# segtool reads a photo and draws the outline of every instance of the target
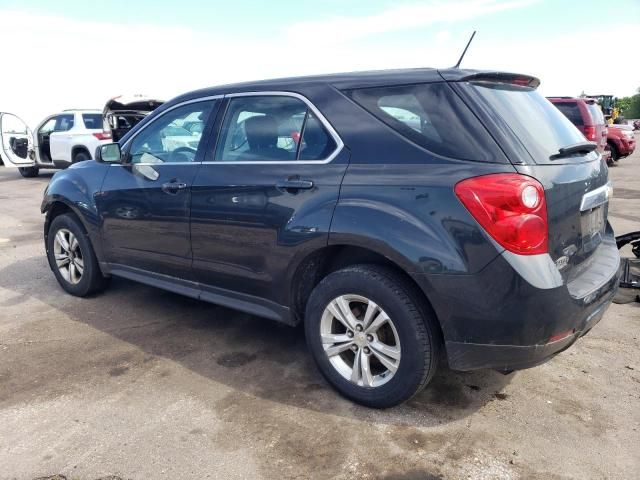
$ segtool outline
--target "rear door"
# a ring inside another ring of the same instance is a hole
[[[302,97],[287,93],[243,94],[229,96],[216,145],[212,145],[192,187],[191,231],[194,272],[204,291],[215,294],[220,289],[230,290],[275,301],[283,305],[288,294],[283,288],[290,264],[296,256],[326,244],[333,210],[338,198],[340,183],[348,163],[349,155],[338,136],[318,110]]]
[[[27,124],[14,114],[0,112],[0,139],[1,156],[6,166],[29,166],[33,164],[33,160],[30,158],[29,153],[33,147],[33,142],[32,133]]]
[[[49,135],[50,150],[50,154],[53,161],[62,161],[71,162],[71,149],[72,135],[71,130],[75,124],[75,115],[72,113],[66,113],[57,116],[53,132]]]
[[[188,121],[206,124],[217,109],[218,99],[211,98],[181,104],[166,110],[134,135],[123,147],[126,163],[110,166],[97,201],[102,223],[103,246],[109,262],[117,268],[131,268],[144,270],[183,279],[191,279],[191,252],[189,226],[189,213],[191,201],[190,187],[195,177],[203,155],[202,133],[190,135],[181,126]]]
[[[608,197],[608,169],[600,154],[594,150],[589,153],[579,152],[569,155],[559,155],[561,148],[585,142],[585,138],[563,114],[533,88],[501,82],[481,81],[477,82],[461,82],[455,85],[456,89],[468,99],[488,127],[499,139],[509,158],[519,172],[536,178],[545,188],[549,226],[549,253],[563,276],[569,280],[581,271],[580,265],[588,260],[606,236],[612,237],[612,232],[607,229]]]

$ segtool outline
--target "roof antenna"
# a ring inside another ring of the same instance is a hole
[[[463,52],[455,66],[452,68],[459,68],[460,65],[466,53],[468,48],[472,41],[476,33],[476,31],[474,30]]]

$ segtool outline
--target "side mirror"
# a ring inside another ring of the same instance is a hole
[[[96,151],[95,160],[101,163],[120,163],[122,159],[122,153],[121,155],[120,145],[117,143],[112,143],[99,146]]]

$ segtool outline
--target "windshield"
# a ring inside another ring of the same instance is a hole
[[[488,106],[495,113],[500,117],[519,139],[535,161],[547,161],[550,156],[557,154],[560,148],[585,141],[584,135],[551,103],[534,89],[505,84],[483,83],[469,83],[470,86]]]

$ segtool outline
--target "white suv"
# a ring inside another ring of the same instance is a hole
[[[68,110],[46,117],[33,132],[20,118],[13,114],[0,112],[0,139],[1,143],[0,156],[6,166],[17,167],[23,177],[35,177],[42,168],[62,169],[76,162],[92,159],[97,147],[111,141],[111,135],[103,131],[102,111],[97,110]]]

